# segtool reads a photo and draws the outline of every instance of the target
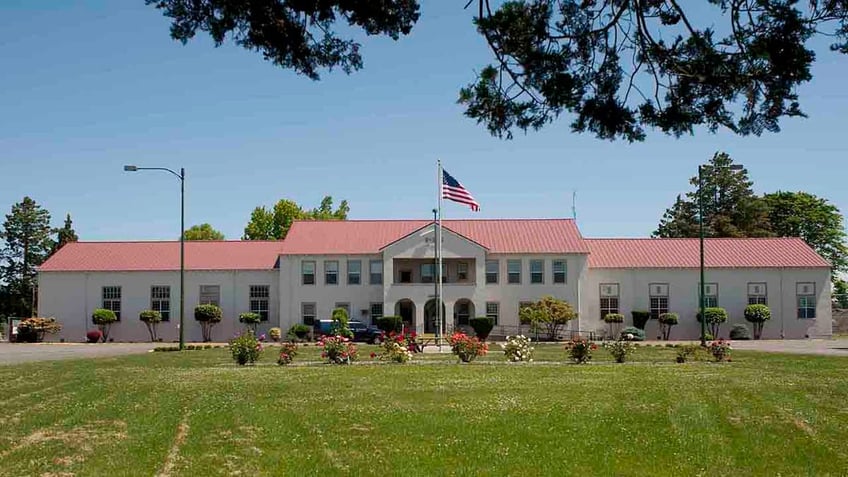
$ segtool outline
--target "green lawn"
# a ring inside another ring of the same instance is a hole
[[[406,365],[370,364],[339,367],[318,364],[317,350],[311,346],[298,358],[315,364],[283,368],[275,365],[273,351],[266,351],[263,362],[253,367],[234,367],[224,349],[88,360],[40,363],[0,367],[0,476],[124,475],[520,475],[844,475],[848,469],[848,383],[846,358],[792,356],[736,352],[731,363],[673,363],[674,349],[640,348],[631,364],[616,365],[599,349],[592,365],[566,365],[560,346],[540,346],[537,364],[504,364],[498,351],[471,365],[458,365],[450,355],[416,356],[417,363]],[[361,347],[365,362],[372,347]]]

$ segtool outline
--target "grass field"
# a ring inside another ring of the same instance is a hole
[[[845,475],[848,471],[848,383],[846,358],[793,356],[735,352],[733,363],[673,363],[674,349],[639,348],[632,363],[617,366],[599,349],[592,365],[568,365],[559,346],[540,346],[536,364],[504,364],[498,350],[471,365],[457,365],[451,355],[418,355],[410,365],[369,364],[339,367],[318,364],[317,349],[309,348],[298,357],[315,365],[276,367],[273,352],[266,352],[260,365],[236,368],[224,349],[88,360],[50,362],[0,367],[0,475],[19,476],[336,475]],[[371,347],[361,347],[365,362]]]

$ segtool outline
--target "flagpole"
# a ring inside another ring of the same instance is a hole
[[[437,313],[437,331],[438,335],[437,343],[441,353],[443,335],[442,280],[442,242],[441,238],[442,218],[442,196],[443,174],[441,161],[437,159],[438,171],[437,179],[438,187],[438,209],[436,231],[437,281],[436,303]]]

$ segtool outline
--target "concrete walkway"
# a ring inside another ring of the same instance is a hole
[[[143,354],[157,346],[162,346],[162,343],[102,343],[94,344],[72,343],[15,343],[1,342],[0,347],[0,365],[7,365],[28,362],[117,356],[133,354]]]

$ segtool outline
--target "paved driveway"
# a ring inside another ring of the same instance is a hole
[[[0,343],[0,365],[4,365],[36,361],[105,357],[146,353],[154,347],[162,344],[148,343],[108,343],[92,344],[70,343],[39,343],[35,344],[25,343]]]

